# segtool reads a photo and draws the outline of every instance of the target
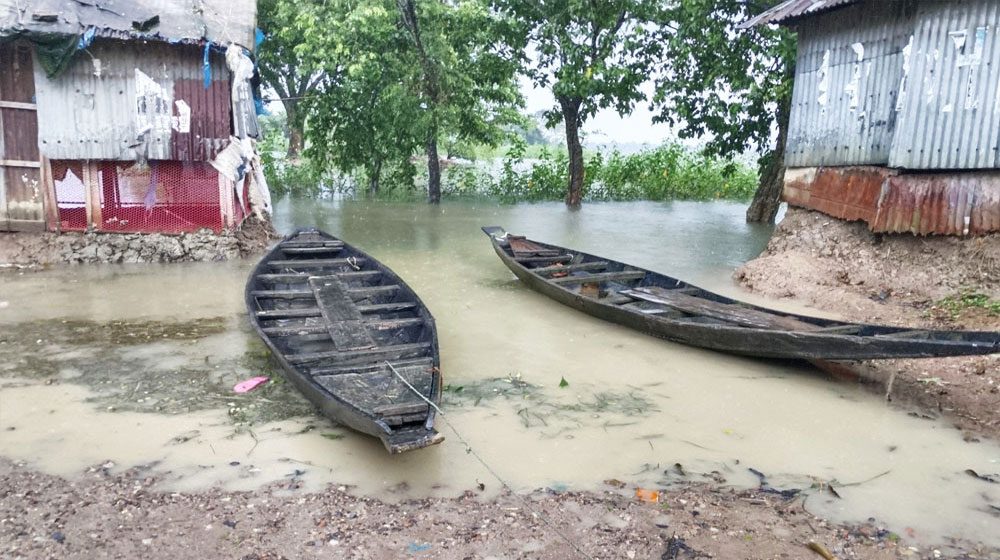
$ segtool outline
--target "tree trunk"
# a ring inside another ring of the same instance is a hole
[[[290,160],[296,160],[304,148],[303,125],[300,121],[301,117],[298,110],[298,101],[289,99],[282,101],[286,112],[286,119],[289,132],[289,143],[286,157]]]
[[[427,132],[426,147],[428,162],[428,204],[439,204],[441,196],[441,180],[440,161],[438,156],[437,135],[436,126],[430,126]]]
[[[777,109],[778,131],[777,144],[774,150],[764,156],[761,161],[760,170],[761,174],[759,186],[749,207],[746,214],[746,222],[773,222],[780,206],[780,199],[783,189],[785,151],[790,112],[790,98],[780,102]]]
[[[376,159],[370,170],[368,193],[368,196],[373,198],[376,197],[379,191],[379,185],[382,163],[380,159]]]
[[[574,208],[579,207],[582,202],[582,192],[584,173],[582,147],[579,136],[579,110],[581,102],[579,99],[571,99],[561,98],[560,102],[565,124],[567,144],[569,159],[569,182],[565,201],[568,206]]]

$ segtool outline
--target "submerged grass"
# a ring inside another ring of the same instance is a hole
[[[635,390],[619,391],[602,391],[585,394],[575,394],[572,401],[561,395],[568,387],[543,388],[526,382],[516,373],[503,378],[492,378],[459,385],[444,386],[442,405],[451,408],[482,405],[486,401],[501,401],[511,406],[524,428],[540,428],[544,437],[572,437],[572,431],[588,425],[601,427],[606,430],[634,425],[634,421],[620,421],[624,418],[639,418],[660,411],[651,400]]]
[[[22,323],[8,326],[0,338],[0,377],[36,379],[47,383],[62,382],[84,385],[95,393],[88,401],[108,411],[128,411],[173,414],[217,408],[227,408],[229,418],[238,429],[265,422],[312,414],[314,408],[280,376],[280,368],[270,352],[241,321],[234,326],[235,318],[216,318],[170,322],[148,321],[116,321],[106,322],[53,320]],[[232,393],[234,383],[258,375],[270,376],[271,381],[246,394]]]

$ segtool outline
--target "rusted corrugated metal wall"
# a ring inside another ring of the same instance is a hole
[[[47,78],[38,67],[35,72],[40,148],[43,156],[63,160],[111,160],[128,161],[140,159],[208,161],[228,144],[231,126],[229,73],[222,54],[213,52],[210,58],[211,78],[209,89],[204,87],[203,48],[157,42],[94,41],[84,55],[78,55],[67,72],[53,79]]]
[[[913,29],[913,5],[909,2],[902,3],[886,2],[875,4],[865,2],[805,20],[799,25],[799,47],[786,153],[786,165],[794,166],[887,164],[895,128],[897,93],[903,73],[903,53]]]
[[[1000,138],[1000,4],[994,0],[961,1],[925,1],[921,3],[915,27],[906,90],[898,119],[896,135],[889,161],[889,166],[912,169],[976,169],[1000,167],[998,144]]]

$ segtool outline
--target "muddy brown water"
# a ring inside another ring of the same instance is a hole
[[[605,480],[616,479],[633,488],[656,488],[681,480],[713,480],[739,486],[758,485],[757,470],[777,489],[801,489],[808,511],[843,521],[879,520],[898,533],[911,531],[919,539],[938,543],[953,535],[1000,546],[1000,486],[968,475],[966,469],[990,476],[1000,471],[1000,446],[993,442],[968,442],[946,422],[909,415],[857,387],[832,381],[807,366],[744,359],[668,343],[586,316],[525,289],[499,261],[478,226],[491,225],[661,271],[726,294],[750,299],[731,283],[731,270],[763,249],[770,229],[745,225],[742,205],[723,203],[594,203],[572,213],[559,204],[504,206],[465,204],[425,205],[350,201],[282,203],[276,211],[278,230],[288,231],[295,225],[316,225],[377,256],[416,289],[437,318],[446,388],[440,430],[449,438],[442,445],[393,458],[377,442],[324,421],[280,377],[280,372],[245,320],[241,290],[254,262],[68,267],[0,274],[0,455],[69,477],[99,463],[116,470],[143,464],[160,475],[163,488],[191,491],[213,486],[247,490],[275,481],[311,490],[332,483],[385,499],[457,495],[485,484],[487,496],[500,486],[476,455],[516,489],[612,490]],[[234,383],[260,374],[277,380],[245,396],[231,393]],[[472,447],[472,455],[449,425]],[[840,498],[823,489],[832,484]]]

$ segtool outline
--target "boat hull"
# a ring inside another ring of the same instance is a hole
[[[400,453],[440,443],[444,438],[433,428],[441,389],[440,362],[435,321],[418,296],[390,269],[368,255],[334,237],[314,229],[301,229],[282,240],[258,264],[247,281],[245,297],[252,326],[280,363],[288,381],[331,420],[359,432],[379,438],[390,453]]]
[[[643,273],[632,288],[649,286],[672,290],[693,290],[700,297],[708,298],[712,305],[733,305],[756,312],[773,314],[777,319],[800,322],[811,331],[768,328],[749,328],[721,322],[699,323],[686,318],[679,320],[641,312],[633,308],[606,302],[609,298],[594,297],[553,281],[534,272],[516,259],[508,246],[495,236],[502,228],[483,228],[490,237],[495,251],[507,267],[530,288],[559,302],[596,317],[674,342],[734,354],[755,357],[818,360],[851,360],[978,355],[1000,352],[1000,334],[924,330],[856,324],[783,313],[744,304],[687,284],[674,278],[601,257],[535,241],[535,245],[570,255],[581,262],[607,262],[609,268],[620,270],[634,269]],[[829,331],[853,329],[858,331],[858,335],[830,334]],[[545,265],[544,257],[536,261]]]

